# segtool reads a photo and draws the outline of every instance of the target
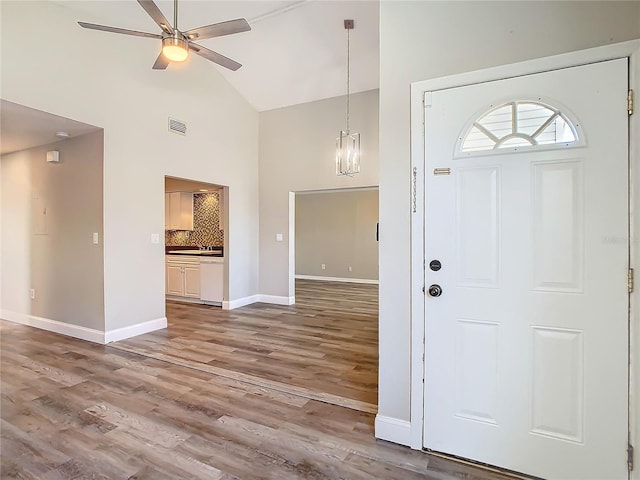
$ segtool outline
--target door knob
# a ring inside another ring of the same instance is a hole
[[[442,288],[438,285],[436,284],[432,284],[428,289],[428,294],[432,297],[437,297],[441,296],[442,292]]]

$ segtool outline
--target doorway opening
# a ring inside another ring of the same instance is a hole
[[[166,297],[168,301],[204,304],[223,307],[225,299],[229,299],[228,244],[228,237],[225,233],[228,220],[228,187],[167,176],[164,181],[165,217],[165,277]]]
[[[367,408],[375,409],[377,404],[378,356],[378,187],[357,188],[290,192],[289,255],[289,296],[294,297],[297,308],[316,311],[312,335],[320,340],[315,352],[332,363],[334,371],[322,388],[327,393],[366,404]],[[332,342],[321,342],[330,332],[336,335]]]

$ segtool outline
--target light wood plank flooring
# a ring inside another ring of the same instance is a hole
[[[114,348],[140,354],[206,372],[305,397],[372,413],[377,411],[378,343],[378,286],[374,285],[303,280],[296,280],[296,306],[278,306],[260,303],[225,312],[219,308],[187,303],[167,302],[168,329],[139,336],[112,344]]]
[[[361,479],[499,480],[508,478],[374,439],[372,414],[316,401],[104,346],[94,344],[28,327],[0,321],[1,361],[0,477],[43,480],[66,479],[210,479],[304,479],[308,480]]]

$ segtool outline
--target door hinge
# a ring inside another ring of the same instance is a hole
[[[634,449],[633,445],[629,444],[628,446],[627,453],[628,470],[633,472],[634,466]]]
[[[629,268],[628,271],[628,289],[629,293],[632,293],[634,290],[634,270],[633,268]]]
[[[631,115],[633,114],[633,90],[629,90],[628,93],[627,100],[627,104],[628,114]]]

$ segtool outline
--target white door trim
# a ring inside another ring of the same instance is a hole
[[[423,449],[424,372],[424,339],[425,297],[423,292],[424,272],[424,173],[425,163],[424,110],[423,99],[426,92],[509,78],[621,58],[630,58],[630,86],[636,93],[636,99],[640,95],[640,39],[617,44],[569,53],[440,78],[416,82],[411,85],[411,187],[412,191],[411,214],[411,382],[410,424],[411,434],[410,446],[415,449]],[[632,409],[630,419],[632,441],[639,449],[640,431],[640,394],[640,347],[632,342],[640,330],[640,318],[636,306],[640,299],[640,288],[631,295],[631,358],[633,362],[630,369],[631,380],[630,393]],[[636,100],[636,112],[630,117],[630,180],[635,177],[640,166],[640,102]],[[634,239],[640,238],[640,195],[635,195],[636,183],[631,181],[630,196],[631,265],[639,272]],[[631,478],[640,480],[640,469],[636,468]]]

